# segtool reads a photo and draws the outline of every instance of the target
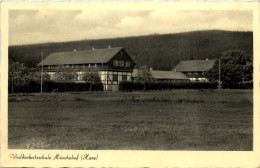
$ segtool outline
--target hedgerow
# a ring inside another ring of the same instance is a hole
[[[43,84],[43,92],[60,92],[79,91],[89,91],[90,84],[88,83],[84,83],[66,82],[62,82],[48,81],[44,81]],[[27,93],[40,92],[40,81],[36,81],[33,80],[26,82],[26,84],[21,85],[17,85],[12,89],[14,89],[14,93]],[[94,84],[91,89],[92,91],[103,90],[103,87],[101,83],[97,83],[99,84]],[[11,86],[8,87],[9,93],[11,93]]]
[[[131,91],[150,90],[163,90],[180,89],[216,89],[218,85],[218,83],[216,82],[150,82],[144,83],[133,81],[124,81],[119,84],[119,90],[122,91]]]

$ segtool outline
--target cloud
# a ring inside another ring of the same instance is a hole
[[[41,10],[37,11],[33,10],[11,10],[9,17],[9,45],[38,43],[45,42],[56,42],[89,39],[94,39],[120,37],[142,35],[157,33],[161,34],[183,32],[198,30],[204,30],[217,29],[237,31],[252,31],[252,12],[248,11],[176,11],[155,10],[131,11],[109,10],[104,11],[98,10],[87,10],[89,11],[72,10],[68,11],[62,10]]]

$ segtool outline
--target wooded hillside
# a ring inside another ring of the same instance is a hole
[[[199,59],[205,59],[207,58],[212,59],[221,57],[222,52],[232,49],[242,49],[252,55],[253,51],[253,32],[242,32],[220,31],[195,31],[197,32],[192,32],[172,34],[158,35],[157,34],[144,36],[133,37],[115,38],[111,39],[89,40],[76,41],[70,42],[50,43],[16,46],[9,46],[9,59],[15,61],[22,62],[28,67],[34,67],[42,60],[40,55],[41,51],[44,53],[44,57],[48,56],[51,52],[56,52],[78,50],[85,50],[92,49],[94,46],[96,49],[103,48],[107,48],[109,44],[112,47],[124,47],[125,49],[136,62],[137,66],[142,65],[147,65],[152,67],[157,70],[171,70],[180,60]]]

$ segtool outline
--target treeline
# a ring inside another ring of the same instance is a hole
[[[232,49],[240,49],[245,51],[252,55],[253,51],[253,32],[242,32],[220,31],[197,31],[195,32],[180,33],[174,34],[154,35],[108,39],[94,40],[87,40],[70,42],[52,43],[37,44],[33,45],[13,46],[9,46],[9,58],[14,61],[23,62],[27,68],[34,67],[41,61],[40,53],[43,52],[45,57],[54,52],[78,50],[87,50],[93,47],[97,49],[102,48],[107,48],[109,44],[112,47],[124,47],[137,64],[136,66],[147,65],[156,70],[170,70],[181,60],[213,58],[219,58],[223,52]]]

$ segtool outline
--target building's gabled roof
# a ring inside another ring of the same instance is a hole
[[[114,48],[99,49],[89,50],[76,51],[64,52],[59,52],[53,53],[46,57],[43,61],[38,64],[38,66],[43,65],[53,65],[72,64],[85,64],[102,63],[106,63],[119,52],[124,48],[121,47],[118,47]]]
[[[214,67],[213,66],[215,62],[215,60],[186,60],[184,61],[180,61],[179,64],[178,64],[174,67],[173,71],[185,72],[200,71],[207,71]]]
[[[151,73],[154,78],[157,79],[174,80],[172,79],[177,80],[189,80],[189,79],[186,75],[181,72],[167,71],[151,70],[150,71]],[[138,78],[138,69],[134,69],[133,74],[132,72],[132,77],[136,78],[137,76]]]
[[[159,79],[180,79],[184,80],[185,79],[189,79],[186,75],[181,72],[167,71],[151,71],[152,74],[154,78]]]

